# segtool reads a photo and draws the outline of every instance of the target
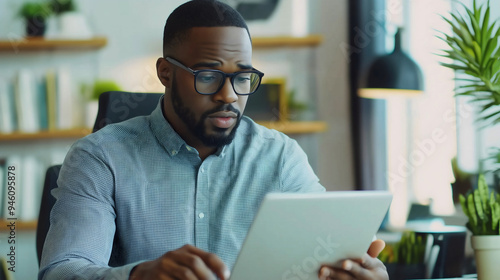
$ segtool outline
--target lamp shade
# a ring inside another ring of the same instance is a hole
[[[393,96],[412,96],[421,94],[423,91],[423,76],[421,71],[417,64],[407,55],[403,51],[401,47],[401,29],[398,29],[395,38],[395,46],[394,51],[390,54],[379,57],[369,66],[363,83],[358,91],[358,96],[366,98],[387,98]]]

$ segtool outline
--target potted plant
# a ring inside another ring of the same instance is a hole
[[[92,37],[92,32],[91,32],[86,19],[82,13],[77,11],[77,8],[73,0],[51,0],[50,5],[52,10],[56,15],[58,23],[58,28],[57,37],[64,38],[82,39],[86,39]]]
[[[390,280],[396,280],[425,278],[426,267],[424,262],[427,238],[425,236],[419,235],[413,231],[407,231],[402,234],[400,241],[394,244],[387,244],[378,257],[386,266]]]
[[[468,218],[467,227],[473,234],[471,241],[475,256],[478,275],[478,280],[489,280],[497,279],[500,274],[500,267],[497,262],[500,257],[500,196],[494,191],[490,191],[486,182],[484,175],[480,174],[477,189],[469,192],[466,196],[462,195],[459,196],[460,201],[463,211]]]
[[[87,127],[93,127],[98,111],[98,103],[99,97],[103,92],[112,91],[122,91],[121,87],[115,82],[111,80],[96,80],[92,87],[82,86],[82,91],[87,98],[87,102],[85,108],[85,122]]]
[[[54,0],[50,1],[50,7],[53,12],[57,15],[60,15],[67,12],[72,12],[76,10],[76,7],[73,1],[71,0]]]
[[[451,59],[454,63],[442,63],[443,66],[453,69],[457,74],[456,96],[470,96],[474,102],[480,106],[481,114],[480,119],[487,125],[494,125],[500,123],[500,48],[498,40],[500,34],[500,30],[495,21],[490,22],[490,6],[489,1],[484,5],[478,6],[477,0],[474,0],[472,10],[463,5],[465,12],[463,17],[460,13],[452,13],[450,18],[443,17],[449,24],[452,30],[452,35],[443,34],[442,40],[446,42],[450,48],[442,56]],[[494,191],[490,193],[484,175],[479,175],[477,191],[469,192],[466,196],[460,195],[459,199],[463,210],[469,220],[467,227],[472,233],[472,246],[475,252],[476,264],[478,272],[478,278],[482,280],[497,279],[500,274],[500,265],[496,265],[496,260],[500,255],[500,231],[499,227],[500,207],[500,199]]]
[[[43,2],[27,2],[22,5],[20,10],[19,15],[25,19],[26,23],[26,32],[27,36],[34,37],[38,36],[39,37],[44,35],[46,27],[46,19],[51,15],[51,10],[48,4]]]

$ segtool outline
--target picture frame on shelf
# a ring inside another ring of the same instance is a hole
[[[233,7],[242,14],[246,21],[251,34],[257,37],[290,36],[295,37],[302,37],[309,34],[309,19],[310,1],[306,0],[234,0],[226,2]]]
[[[287,109],[286,80],[285,78],[264,78],[259,88],[256,92],[249,96],[244,113],[246,115],[256,121],[286,121],[288,116]]]

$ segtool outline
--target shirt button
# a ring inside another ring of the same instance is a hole
[[[204,217],[205,216],[203,212],[200,212],[202,213],[198,213],[200,214],[198,215],[200,219],[203,219]]]
[[[201,172],[204,173],[205,173],[205,170],[202,166],[201,168]]]
[[[174,155],[178,154],[177,153],[177,151],[175,150],[173,150],[170,152]]]

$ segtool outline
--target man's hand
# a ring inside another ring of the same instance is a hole
[[[216,280],[216,276],[223,280],[229,279],[230,272],[220,258],[213,254],[204,251],[191,245],[186,245],[176,250],[168,252],[156,260],[142,263],[135,267],[132,271],[129,280],[140,280],[159,279],[163,280],[178,279],[184,279],[191,280],[204,279]]]
[[[389,278],[385,266],[380,260],[376,258],[385,246],[385,242],[381,240],[375,240],[371,245],[366,255],[360,259],[356,260],[344,260],[332,267],[326,266],[321,266],[318,276],[320,280],[354,280],[352,279],[361,280],[388,280]]]

